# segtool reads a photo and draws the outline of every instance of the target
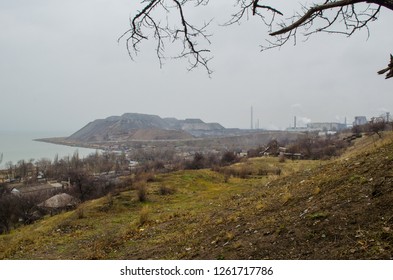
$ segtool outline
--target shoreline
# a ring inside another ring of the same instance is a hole
[[[5,141],[3,146],[0,146],[0,155],[4,154],[3,160],[0,163],[0,171],[7,170],[7,164],[11,163],[15,166],[18,162],[23,161],[27,162],[31,160],[37,161],[41,159],[47,159],[51,160],[57,156],[60,158],[73,155],[77,150],[81,157],[85,157],[96,152],[102,150],[102,148],[95,145],[86,145],[82,143],[73,142],[67,140],[67,137],[57,137],[39,138],[40,135],[34,135],[37,137],[10,137],[10,141]]]
[[[167,148],[191,150],[204,150],[208,147],[209,149],[218,150],[224,147],[231,149],[239,149],[246,150],[261,144],[262,143],[266,143],[275,138],[278,142],[282,139],[293,139],[298,137],[299,132],[275,131],[257,131],[259,132],[240,135],[235,135],[215,137],[200,137],[189,139],[129,139],[120,137],[116,140],[107,141],[87,142],[70,139],[67,137],[54,137],[34,139],[36,141],[59,145],[107,151],[118,151],[144,149],[151,147],[152,148]]]
[[[85,143],[78,142],[67,140],[67,137],[52,137],[50,138],[43,138],[33,139],[33,141],[34,141],[53,144],[57,145],[61,145],[71,147],[82,148],[93,149],[97,150],[98,149],[102,150],[105,149],[101,146],[97,144]]]

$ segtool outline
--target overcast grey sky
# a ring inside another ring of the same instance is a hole
[[[288,44],[282,48],[260,53],[260,46],[268,36],[266,28],[255,19],[230,27],[221,27],[217,25],[229,17],[228,12],[221,7],[233,4],[229,1],[214,2],[209,13],[191,15],[209,17],[214,15],[212,47],[214,58],[211,63],[214,73],[210,79],[202,68],[188,72],[186,61],[166,61],[164,67],[160,68],[151,43],[146,44],[134,62],[129,59],[124,42],[117,43],[118,37],[128,28],[129,16],[133,15],[140,6],[139,1],[123,0],[112,1],[106,0],[0,0],[0,91],[1,97],[0,130],[75,131],[94,119],[131,112],[153,114],[163,117],[190,118],[200,118],[207,122],[218,122],[227,127],[250,128],[250,106],[254,107],[254,119],[258,120],[261,128],[285,128],[292,124],[293,116],[297,115],[298,121],[344,121],[345,116],[351,123],[355,115],[376,116],[388,111],[393,111],[393,79],[387,80],[375,73],[386,66],[393,46],[393,37],[391,31],[393,24],[393,13],[384,9],[379,20],[370,25],[370,39],[364,30],[350,38],[325,34],[313,36],[308,42],[300,42],[295,46]],[[289,1],[292,12],[299,2]],[[188,13],[198,13],[195,9]]]

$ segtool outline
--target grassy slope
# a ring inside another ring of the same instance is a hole
[[[32,225],[15,230],[11,234],[0,236],[0,259],[7,259],[265,259],[389,259],[393,257],[393,195],[392,191],[393,175],[393,135],[386,135],[383,141],[375,142],[375,138],[360,139],[358,144],[340,159],[326,162],[290,161],[279,163],[277,159],[267,158],[250,160],[232,168],[240,168],[245,165],[250,169],[281,167],[284,173],[280,176],[258,177],[243,179],[231,177],[227,182],[223,175],[209,170],[185,171],[157,176],[155,182],[149,183],[149,201],[144,203],[137,201],[135,191],[127,191],[83,204],[77,210],[46,218]],[[162,196],[157,192],[161,185],[177,190],[174,194]]]

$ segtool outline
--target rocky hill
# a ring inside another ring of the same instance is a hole
[[[89,142],[120,140],[157,140],[180,139],[186,139],[193,138],[195,134],[201,134],[201,131],[206,132],[221,131],[226,129],[218,123],[206,123],[199,119],[193,119],[179,120],[175,118],[164,118],[154,115],[131,113],[127,113],[120,116],[112,116],[105,119],[98,119],[89,123],[81,129],[67,138],[73,140]]]

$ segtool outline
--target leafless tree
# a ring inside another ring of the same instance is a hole
[[[16,209],[15,202],[16,198],[11,195],[1,195],[0,193],[0,234],[4,233],[8,233],[11,229],[13,224],[17,221],[17,217],[15,214],[15,207]]]
[[[307,38],[316,33],[325,32],[350,36],[360,29],[365,29],[369,33],[369,24],[377,19],[382,8],[393,11],[393,0],[320,0],[313,4],[308,3],[302,4],[299,11],[295,11],[293,15],[289,17],[270,3],[274,1],[252,0],[234,0],[236,11],[229,18],[228,22],[224,26],[239,23],[250,16],[260,17],[262,24],[267,25],[267,31],[272,38],[266,45],[262,46],[262,50],[280,47],[289,42],[296,44],[299,32]],[[151,36],[156,40],[156,52],[161,65],[166,56],[165,44],[170,43],[180,42],[181,48],[176,58],[186,58],[189,62],[189,70],[201,66],[206,69],[209,75],[212,73],[208,63],[212,56],[209,48],[210,40],[210,35],[208,30],[211,20],[206,21],[200,24],[191,21],[187,13],[188,9],[210,5],[210,0],[141,0],[141,9],[130,18],[130,28],[118,40],[125,38],[130,57],[138,53],[141,43]],[[393,78],[393,57],[388,67],[379,71],[380,75],[387,72],[386,78]]]
[[[380,117],[375,117],[371,119],[371,120],[368,124],[368,131],[371,133],[377,134],[380,137],[378,138],[382,138],[381,132],[385,130],[387,122],[386,122],[384,118]]]
[[[23,196],[11,194],[10,190],[0,184],[0,234],[7,233],[14,227],[14,228],[21,224],[29,224],[40,218],[40,214],[38,213],[36,205],[42,201],[43,196],[40,194],[31,194]]]

